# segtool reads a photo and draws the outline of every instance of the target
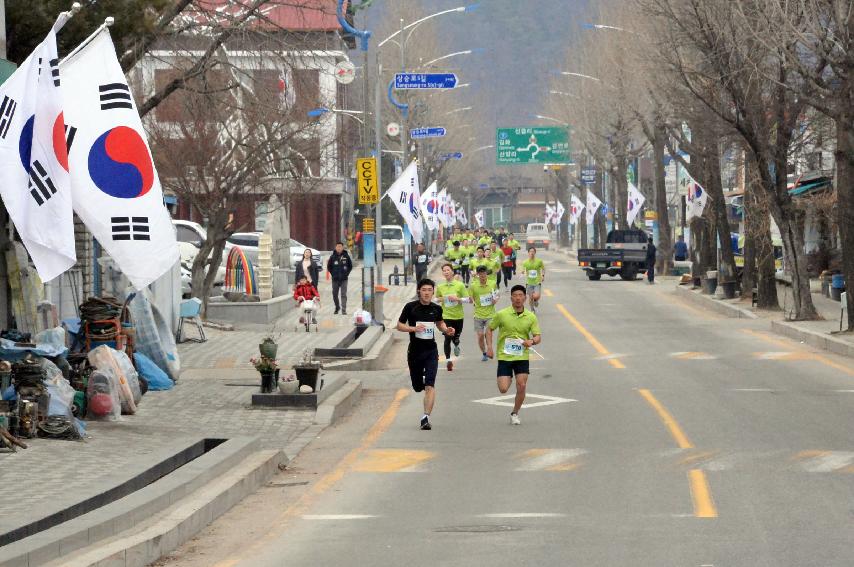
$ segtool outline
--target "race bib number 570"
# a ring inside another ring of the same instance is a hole
[[[505,341],[503,350],[504,354],[511,356],[522,356],[524,352],[523,340],[518,338],[513,338],[507,337]]]

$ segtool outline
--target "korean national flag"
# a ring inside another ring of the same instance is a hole
[[[161,187],[138,112],[130,88],[117,59],[115,49],[108,30],[104,29],[95,33],[81,50],[68,57],[61,65],[63,90],[66,102],[66,122],[77,130],[69,155],[73,209],[136,288],[141,290],[172,268],[179,259],[179,252],[171,219],[164,204]]]
[[[388,190],[388,196],[393,202],[409,228],[415,242],[423,242],[423,224],[421,216],[421,205],[417,167],[417,162],[413,161],[404,171]]]
[[[48,282],[76,264],[72,203],[68,170],[67,145],[73,141],[74,132],[65,125],[55,31],[59,22],[47,37],[0,88],[0,195],[41,279]]]

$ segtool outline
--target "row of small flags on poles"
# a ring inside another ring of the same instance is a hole
[[[77,263],[73,219],[75,212],[136,288],[143,288],[173,267],[180,257],[171,220],[163,202],[162,190],[142,124],[124,73],[121,69],[107,25],[103,25],[61,62],[57,55],[56,34],[74,14],[62,13],[44,40],[0,88],[0,195],[42,281],[51,281]]]

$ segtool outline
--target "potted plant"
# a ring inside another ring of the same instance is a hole
[[[285,394],[294,394],[298,393],[300,384],[295,375],[293,374],[289,374],[279,381],[278,385],[280,393]]]
[[[277,333],[276,324],[274,323],[268,334],[259,345],[259,352],[262,357],[275,360],[278,346],[277,341],[281,334],[282,333]]]
[[[251,358],[250,361],[258,372],[261,374],[261,393],[268,393],[272,392],[275,386],[275,377],[278,370],[278,365],[277,360],[263,356],[255,358]]]
[[[293,367],[300,387],[304,385],[310,386],[313,392],[318,391],[319,374],[323,364],[319,361],[313,360],[313,348],[308,348],[303,351],[302,359]]]

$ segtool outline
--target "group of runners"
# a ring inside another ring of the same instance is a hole
[[[537,257],[535,248],[529,248],[528,257],[522,264],[526,283],[510,287],[510,306],[499,310],[496,306],[500,299],[500,285],[503,279],[506,290],[515,271],[516,260],[515,251],[520,247],[511,234],[504,235],[500,249],[488,234],[480,233],[473,235],[461,234],[446,251],[442,274],[444,281],[438,284],[424,276],[418,280],[418,298],[405,306],[399,318],[397,329],[410,335],[407,358],[413,390],[424,393],[424,413],[421,420],[421,429],[431,430],[430,416],[435,400],[435,383],[439,362],[436,332],[442,333],[444,340],[443,349],[447,371],[454,371],[453,357],[460,357],[460,344],[465,316],[463,304],[473,303],[473,321],[482,362],[494,359],[497,352],[497,387],[502,394],[508,391],[515,378],[516,389],[515,402],[510,417],[511,424],[520,425],[519,412],[524,401],[529,371],[529,349],[540,342],[541,335],[536,312],[545,275],[545,263]],[[468,254],[473,238],[477,243],[474,256]],[[497,331],[497,347],[493,348]]]

